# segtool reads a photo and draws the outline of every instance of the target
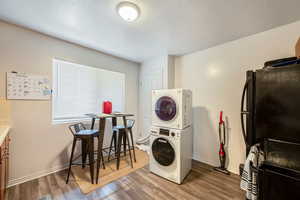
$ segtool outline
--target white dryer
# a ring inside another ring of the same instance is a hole
[[[162,90],[152,90],[152,126],[156,126],[168,128],[180,129],[184,129],[192,124],[192,93],[190,90],[180,89],[166,89]]]
[[[192,128],[188,126],[185,130],[173,129],[166,129],[158,127],[151,127],[150,146],[150,151],[149,168],[151,172],[167,179],[176,183],[181,184],[184,179],[191,169],[192,159]]]

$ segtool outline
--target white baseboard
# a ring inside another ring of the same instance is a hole
[[[44,170],[27,175],[20,178],[13,179],[9,180],[8,184],[8,188],[22,183],[36,179],[53,173],[64,170],[64,169],[68,168],[68,164],[61,166],[53,167],[49,169]]]

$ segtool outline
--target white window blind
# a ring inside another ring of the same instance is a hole
[[[102,113],[102,103],[107,100],[112,102],[113,111],[124,112],[125,102],[125,74],[97,68],[91,67],[54,59],[53,62],[53,116],[52,115],[53,121],[71,121],[86,118],[85,114],[90,113]]]

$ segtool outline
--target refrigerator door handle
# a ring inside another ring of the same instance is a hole
[[[244,86],[242,95],[241,104],[241,120],[242,132],[245,144],[247,145],[245,146],[248,146],[247,141],[247,134],[245,130],[244,119],[244,115],[246,115],[246,116],[250,114],[250,112],[246,110],[245,112],[244,108],[244,104],[246,92],[248,88],[249,84],[249,80],[247,80]]]
[[[244,115],[251,113],[247,111],[241,111],[241,114],[246,114]]]

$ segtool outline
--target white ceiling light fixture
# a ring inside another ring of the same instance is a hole
[[[117,11],[120,16],[126,21],[130,22],[134,21],[138,18],[140,14],[140,10],[138,6],[131,2],[126,1],[119,3],[117,6]]]

